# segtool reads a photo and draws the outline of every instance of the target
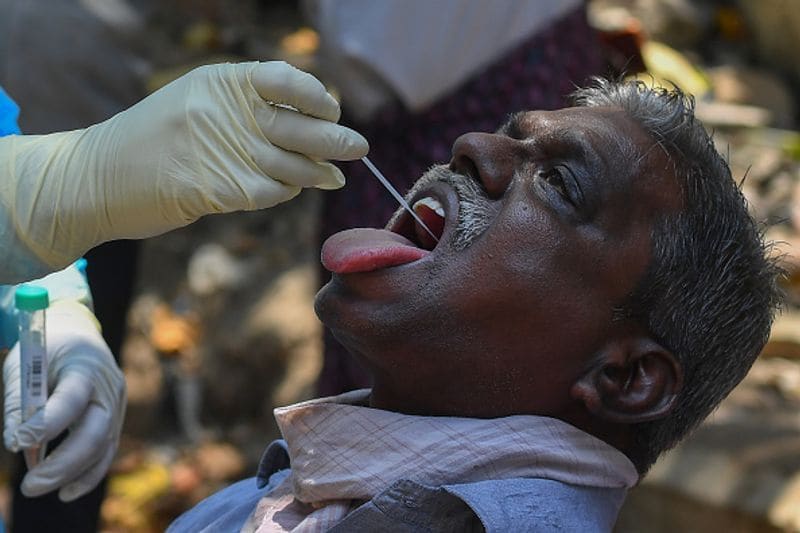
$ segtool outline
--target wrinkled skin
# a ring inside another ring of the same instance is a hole
[[[643,333],[638,325],[612,319],[614,308],[634,289],[650,261],[650,233],[655,219],[681,207],[681,192],[667,157],[654,140],[620,109],[597,107],[521,113],[495,133],[469,133],[456,140],[450,165],[437,171],[452,180],[478,180],[485,192],[485,228],[464,247],[454,246],[460,197],[447,181],[436,180],[410,192],[412,200],[433,193],[443,204],[448,217],[440,243],[431,254],[414,263],[363,273],[336,275],[316,296],[316,310],[320,318],[374,375],[373,407],[413,414],[494,417],[516,414],[536,414],[558,417],[597,434],[585,401],[575,395],[574,384],[600,364],[607,345]],[[389,226],[397,227],[405,216],[397,214]],[[563,186],[553,177],[556,170],[564,176]]]

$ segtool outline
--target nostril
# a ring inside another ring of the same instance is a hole
[[[476,165],[468,156],[462,155],[455,155],[451,161],[450,165],[450,169],[455,172],[473,179],[480,181],[480,175]]]
[[[452,148],[452,157],[450,166],[454,171],[466,174],[471,170],[473,176],[477,178],[475,160],[480,157],[483,150],[480,141],[482,134],[476,133],[467,133],[458,137],[455,141]]]

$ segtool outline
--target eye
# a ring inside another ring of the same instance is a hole
[[[538,171],[538,178],[545,182],[550,187],[556,191],[559,195],[569,202],[574,204],[574,202],[570,195],[570,192],[565,182],[564,170],[560,167],[550,167],[552,168],[543,169]]]

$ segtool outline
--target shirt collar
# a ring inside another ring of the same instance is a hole
[[[293,492],[300,501],[313,502],[337,498],[369,499],[398,479],[410,479],[430,486],[519,477],[537,477],[557,480],[574,485],[613,488],[632,487],[639,479],[632,463],[624,454],[602,441],[562,421],[547,417],[520,415],[491,419],[414,416],[364,407],[371,391],[361,390],[334,397],[312,400],[275,410],[276,420],[286,441],[285,445],[273,444],[264,456],[260,470],[262,479],[271,470],[286,466],[287,457],[291,457]]]

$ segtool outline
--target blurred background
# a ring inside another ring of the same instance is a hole
[[[310,305],[319,283],[318,241],[323,193],[307,189],[297,200],[260,212],[208,217],[186,228],[140,243],[122,243],[90,254],[90,269],[114,256],[118,266],[93,280],[99,314],[125,317],[105,332],[120,358],[128,383],[128,408],[122,442],[100,511],[102,532],[159,532],[180,512],[230,482],[252,474],[265,445],[277,435],[271,408],[314,396],[322,361],[322,329]],[[628,72],[653,82],[672,81],[697,98],[697,113],[713,134],[769,238],[774,239],[787,272],[788,306],[775,325],[771,341],[745,381],[692,437],[662,459],[627,501],[616,529],[621,532],[722,531],[741,532],[800,531],[800,261],[791,253],[800,231],[800,91],[800,0],[594,0],[587,5],[590,25],[599,32],[604,73]],[[309,27],[299,2],[288,0],[176,0],[159,2],[143,0],[31,1],[0,23],[0,37],[15,28],[16,42],[0,44],[0,84],[22,104],[21,129],[30,134],[86,126],[121,110],[194,66],[210,62],[281,59],[326,78],[318,34]],[[0,512],[8,517],[10,455],[0,458]],[[68,50],[47,43],[65,34],[73,36]],[[0,10],[16,2],[0,0]]]

